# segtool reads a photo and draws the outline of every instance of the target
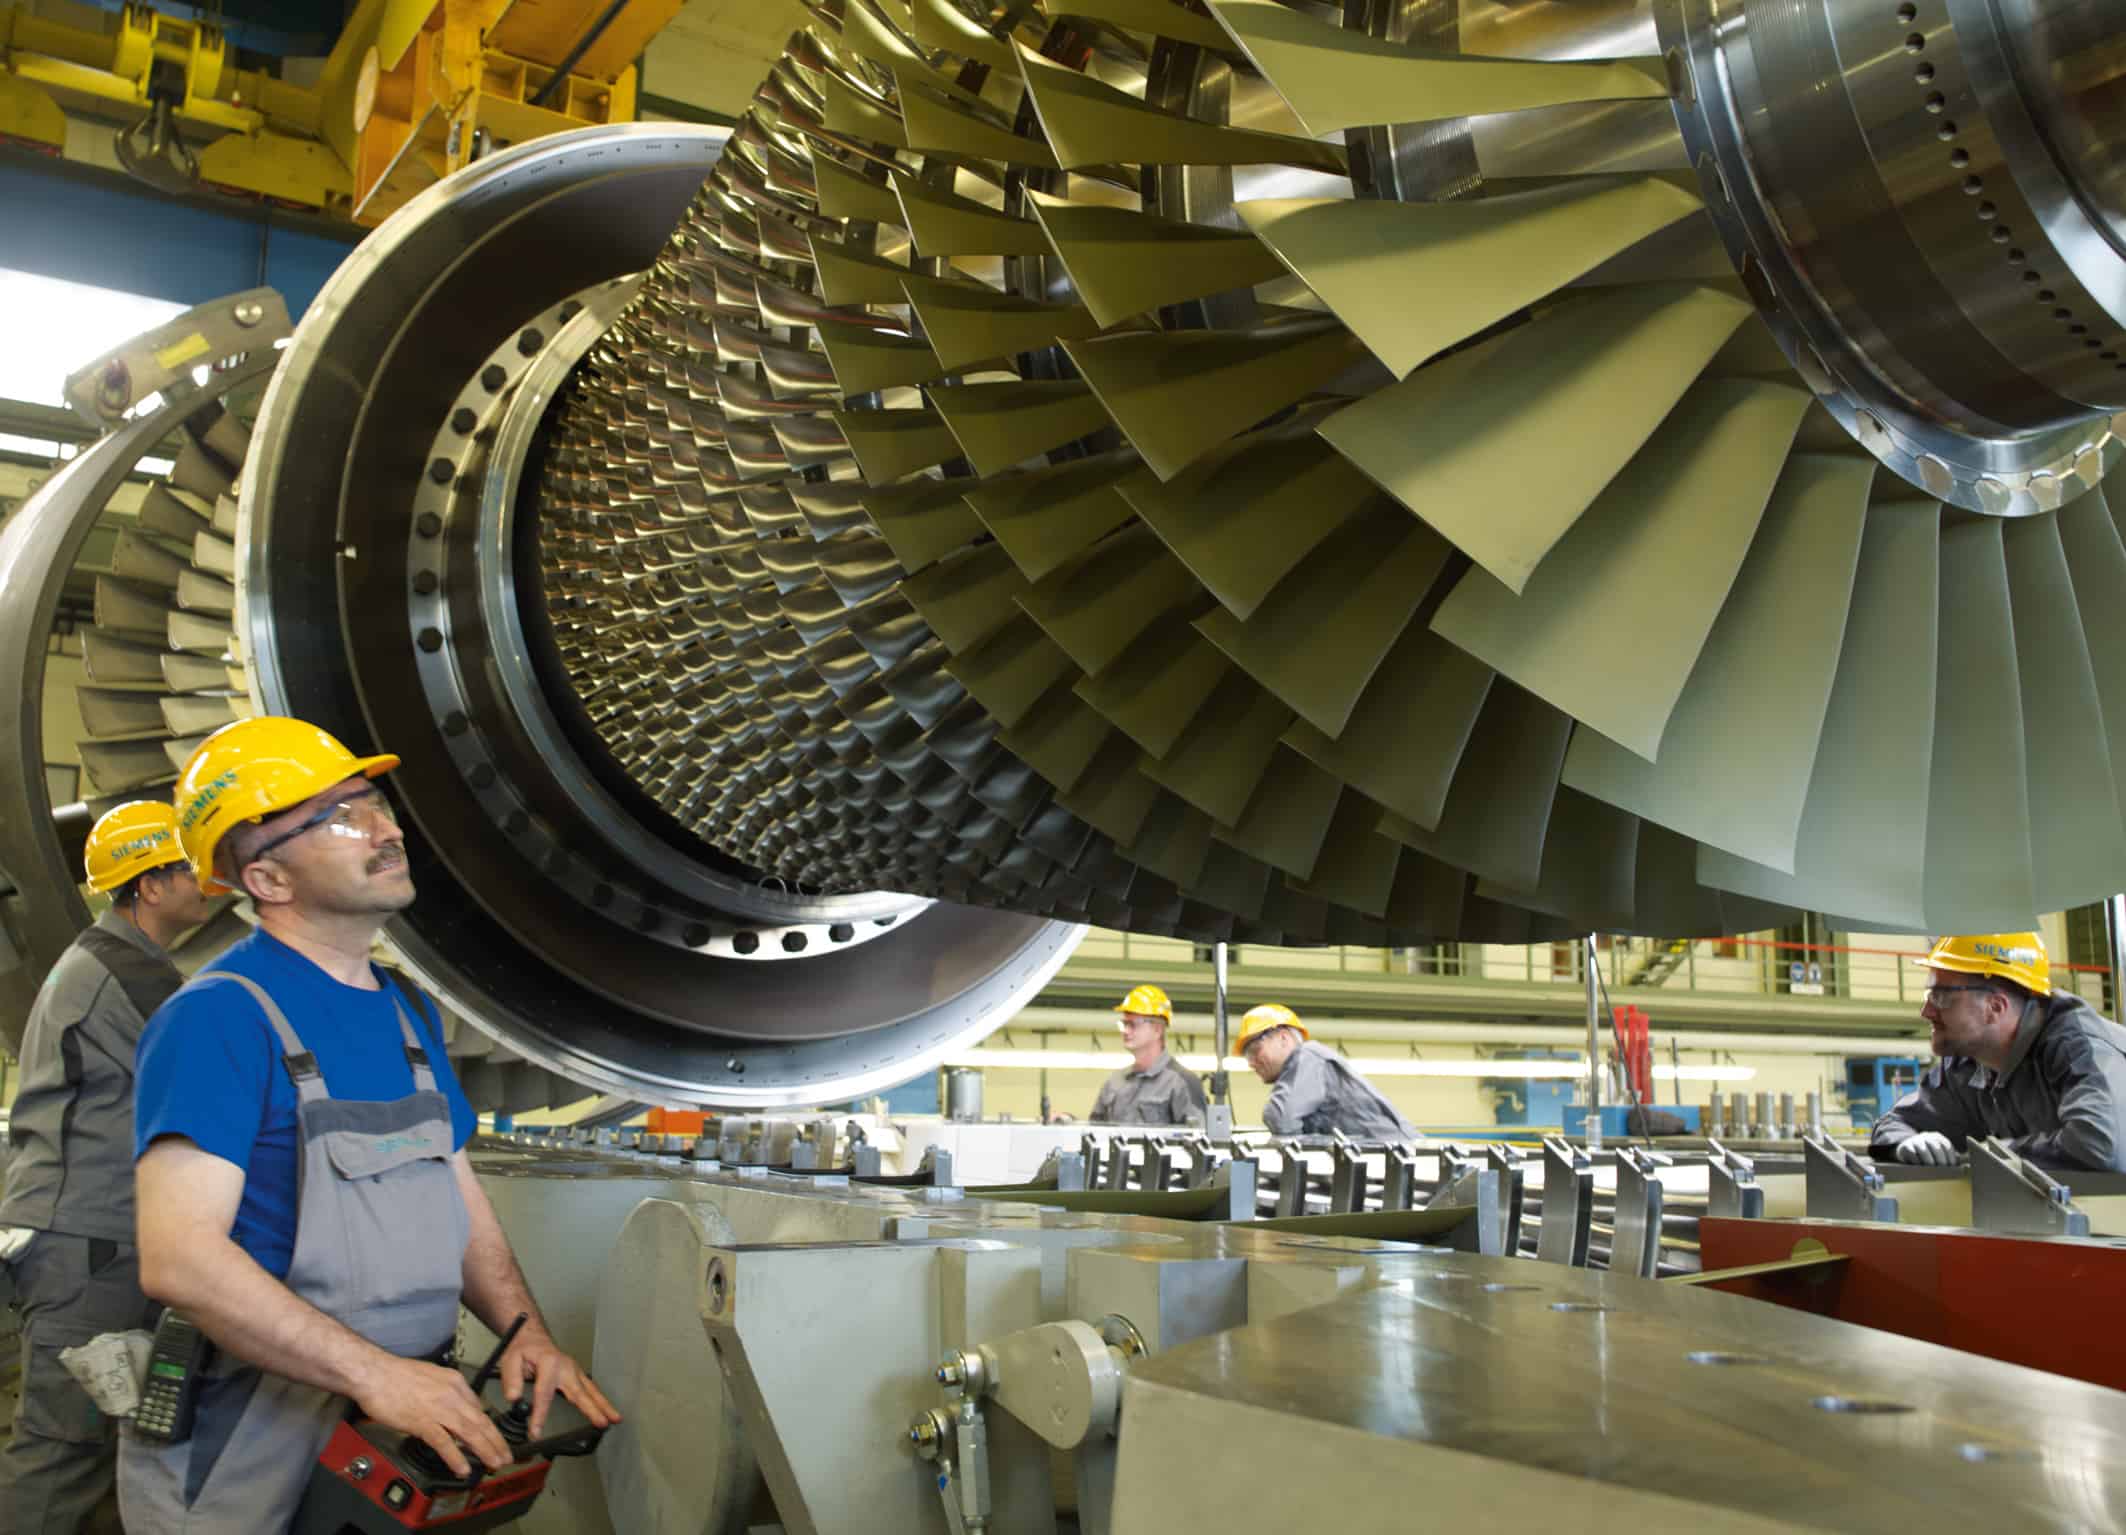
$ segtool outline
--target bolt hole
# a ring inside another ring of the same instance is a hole
[[[2040,289],[2035,296],[2038,302],[2049,304],[2054,302],[2056,298],[2055,291],[2048,289]]]
[[[2004,1460],[2028,1460],[2034,1458],[2032,1451],[1972,1441],[1959,1445],[1956,1452],[1960,1459],[1973,1463],[1986,1463]]]
[[[2011,238],[2012,232],[2008,226],[1998,225],[1990,233],[1991,240],[1997,244],[2004,244]]]
[[[1812,1405],[1819,1410],[1828,1412],[1863,1415],[1886,1415],[1906,1413],[1915,1410],[1911,1404],[1885,1399],[1856,1398],[1833,1394],[1812,1398]]]
[[[1960,148],[1951,152],[1950,161],[1952,167],[1961,169],[1969,165],[1970,159],[1969,151]],[[1966,182],[1967,187],[1972,183]]]
[[[1954,121],[1946,121],[1937,128],[1937,139],[1946,142],[1956,138],[1958,134],[1958,127]],[[1929,111],[1939,111],[1937,107],[1930,106]]]
[[[496,778],[496,769],[488,762],[479,762],[471,770],[469,776],[470,780],[476,788],[484,789],[492,785]]]
[[[1925,109],[1931,114],[1940,114],[1946,110],[1946,97],[1939,91],[1929,93],[1924,102]]]
[[[712,1310],[720,1312],[724,1309],[727,1297],[727,1281],[722,1260],[718,1258],[712,1258],[709,1263],[706,1276],[709,1302]]]
[[[2010,248],[2006,253],[2006,257],[2013,265],[2021,265],[2026,259],[2026,253],[2020,248]]]
[[[463,734],[469,725],[468,717],[461,711],[452,711],[444,717],[441,727],[446,736],[455,737]]]
[[[2064,306],[2053,309],[2053,316],[2056,320],[2065,321],[2072,319],[2072,310]]]
[[[2040,274],[2034,270],[2026,269],[2022,275],[2022,280],[2026,283],[2037,283],[2040,279]]]
[[[1982,221],[1989,221],[1997,216],[1997,207],[1988,200],[1979,204],[1976,210],[1976,216]]]
[[[443,643],[443,637],[439,629],[431,626],[421,630],[417,637],[417,643],[422,652],[433,653],[439,650]]]
[[[1966,195],[1976,196],[1983,190],[1983,181],[1979,176],[1973,175],[1965,178],[1963,184],[1963,190]]]
[[[1916,54],[1924,50],[1926,42],[1924,34],[1914,32],[1906,37],[1904,45],[1908,52]]]
[[[1931,83],[1934,79],[1936,74],[1935,66],[1928,62],[1923,62],[1914,69],[1914,77],[1917,82],[1923,84]]]
[[[2088,327],[2084,324],[2076,323],[2068,326],[2069,335],[2082,336],[2088,335]]]
[[[1897,19],[1904,24],[1909,25],[1916,21],[1918,13],[1916,5],[1909,3],[1900,4],[1896,11]]]

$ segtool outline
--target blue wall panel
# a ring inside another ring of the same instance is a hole
[[[0,163],[0,266],[192,305],[264,283],[282,292],[292,315],[299,316],[356,241],[353,229],[342,239],[277,223],[269,210],[235,203],[228,214],[130,187],[121,180],[105,181],[46,171],[13,159]]]

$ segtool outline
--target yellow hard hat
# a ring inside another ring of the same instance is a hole
[[[204,893],[225,894],[230,888],[213,877],[214,859],[223,836],[239,822],[254,822],[298,804],[321,791],[355,776],[375,777],[400,765],[395,755],[357,757],[328,732],[302,721],[278,716],[262,716],[225,725],[202,742],[182,769],[173,793],[179,840]]]
[[[152,801],[135,801],[117,806],[98,819],[87,837],[84,861],[86,882],[93,892],[108,893],[152,869],[186,861],[178,840],[175,814],[170,805]]]
[[[1156,985],[1145,984],[1134,987],[1112,1011],[1121,1014],[1134,1014],[1159,1017],[1171,1024],[1173,1017],[1173,1007],[1166,993]]]
[[[2033,931],[1997,934],[1944,936],[1937,939],[1926,958],[1914,962],[1921,967],[2005,979],[2041,996],[2051,995],[2050,962],[2041,934]]]
[[[1286,1027],[1294,1029],[1303,1040],[1310,1038],[1309,1032],[1292,1010],[1280,1004],[1261,1004],[1248,1011],[1242,1018],[1240,1031],[1233,1047],[1233,1055],[1244,1056],[1252,1039],[1275,1028]]]

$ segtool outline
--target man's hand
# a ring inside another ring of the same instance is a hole
[[[1897,1160],[1901,1163],[1944,1167],[1957,1165],[1959,1154],[1948,1136],[1937,1131],[1924,1131],[1916,1133],[1897,1143],[1894,1149]]]
[[[557,1391],[577,1408],[595,1426],[603,1428],[619,1421],[621,1416],[588,1375],[569,1354],[563,1352],[544,1328],[534,1321],[525,1324],[500,1361],[499,1376],[505,1396],[513,1405],[519,1400],[528,1381],[533,1389],[533,1404],[528,1426],[531,1438],[541,1438],[553,1397]]]
[[[456,1476],[467,1476],[471,1469],[461,1443],[494,1470],[510,1463],[514,1455],[458,1370],[424,1361],[387,1356],[353,1395],[364,1412],[382,1425],[417,1436],[435,1450]]]

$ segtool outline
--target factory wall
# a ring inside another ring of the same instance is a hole
[[[1406,1118],[1422,1128],[1484,1128],[1494,1125],[1496,1089],[1480,1078],[1379,1076],[1372,1081]],[[1683,1103],[1702,1105],[1713,1091],[1792,1093],[1798,1105],[1808,1091],[1829,1093],[1843,1080],[1839,1056],[1736,1054],[1732,1063],[1754,1068],[1756,1075],[1744,1083],[1681,1083]],[[1042,1073],[1034,1068],[984,1067],[983,1104],[986,1117],[1039,1118]],[[1058,1069],[1047,1072],[1051,1112],[1085,1119],[1107,1073],[1094,1069]],[[1231,1074],[1236,1123],[1259,1125],[1268,1088],[1250,1072],[1235,1067]],[[1372,1041],[1342,1043],[1327,1035],[1323,1040],[1362,1064],[1369,1059],[1410,1059],[1411,1047]],[[1049,1036],[1050,1048],[1080,1052],[1091,1049],[1119,1052],[1120,1044],[1112,1032],[1098,1039],[1083,1035]],[[1427,1044],[1419,1047],[1426,1061],[1462,1061],[1478,1059],[1476,1049]],[[1177,1032],[1170,1040],[1184,1053],[1209,1054],[1210,1038]],[[1008,1029],[990,1040],[992,1046],[1038,1047],[1038,1040],[1012,1038]],[[1675,1100],[1671,1083],[1656,1083],[1658,1104],[1665,1107]],[[1711,1057],[1703,1052],[1681,1052],[1684,1065],[1710,1065]],[[1471,1025],[1472,1039],[1482,1039],[1482,1025]],[[1657,1054],[1664,1064],[1668,1058],[1665,1049]]]
[[[164,298],[190,306],[262,284],[279,289],[293,314],[299,316],[354,245],[358,231],[335,232],[321,221],[231,199],[204,202],[169,197],[121,178],[22,155],[7,155],[0,162],[0,266],[95,286]]]

